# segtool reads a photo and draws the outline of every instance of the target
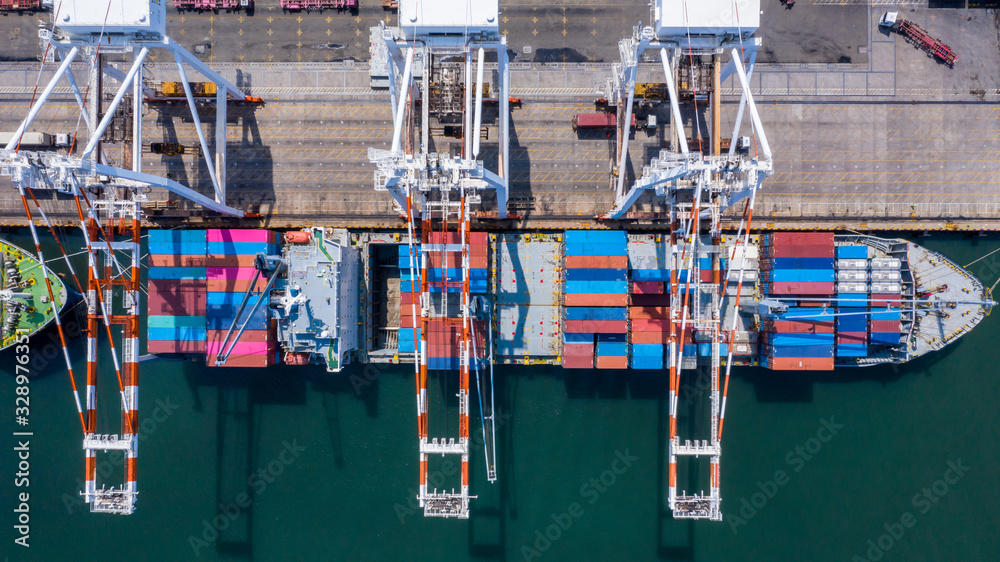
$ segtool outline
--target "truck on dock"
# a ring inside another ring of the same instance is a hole
[[[21,137],[19,145],[22,147],[41,147],[68,146],[69,142],[69,134],[53,134],[41,132],[24,132]],[[15,132],[0,132],[0,147],[6,146],[15,136]]]
[[[958,60],[958,56],[947,45],[932,37],[924,30],[916,24],[907,20],[898,17],[898,12],[885,12],[879,22],[879,27],[895,31],[919,48],[927,52],[929,56],[935,57],[953,67]]]
[[[580,113],[574,116],[572,120],[572,127],[574,131],[585,129],[602,129],[615,127],[617,124],[617,118],[615,113],[607,112],[600,112],[598,113]],[[630,127],[636,127],[636,117],[634,112],[631,117]]]
[[[228,12],[241,10],[245,10],[249,12],[253,10],[253,0],[173,0],[173,5],[180,12],[185,10],[198,11],[207,11],[211,10],[215,12],[222,9]]]

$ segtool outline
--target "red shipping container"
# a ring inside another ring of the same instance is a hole
[[[267,287],[267,279],[262,277],[255,283],[250,279],[207,279],[208,292],[232,292],[245,293],[253,286],[253,292],[261,292]]]
[[[704,269],[699,272],[700,279],[702,283],[713,283],[713,271],[709,269],[704,271]],[[721,271],[720,273],[720,281],[721,279]]]
[[[900,300],[901,298],[899,294],[879,294],[870,296],[872,308],[881,307],[885,307],[889,306],[898,308],[900,305]]]
[[[832,245],[834,242],[834,234],[831,232],[775,232],[771,234],[771,242],[775,245]]]
[[[770,284],[770,294],[775,295],[810,295],[825,296],[834,294],[835,283],[831,282],[775,282]]]
[[[578,357],[568,356],[564,356],[562,360],[562,367],[569,369],[593,369],[594,365],[594,360],[592,356],[582,356]]]
[[[873,333],[900,332],[900,320],[871,320],[870,325],[870,331]]]
[[[828,246],[824,245],[778,245],[770,247],[768,251],[771,257],[809,257],[834,258],[834,247],[832,243]]]
[[[798,306],[802,307],[811,308],[821,308],[830,306],[830,301],[799,301]]]
[[[667,319],[636,319],[632,321],[632,332],[668,332],[670,328],[670,321]]]
[[[596,369],[624,369],[628,368],[628,364],[627,357],[621,356],[598,356],[596,359]]]
[[[622,307],[627,306],[628,294],[596,294],[574,293],[568,293],[564,295],[565,297],[565,306],[570,307],[574,306],[579,307]]]
[[[666,306],[659,306],[639,307],[633,306],[629,308],[629,318],[634,319],[647,319],[660,318],[665,319],[670,317],[670,309]]]
[[[417,304],[417,310],[419,315],[419,293],[402,292],[400,296],[400,304],[403,308],[400,310],[405,310],[407,315],[409,314],[410,306],[415,303]]]
[[[206,350],[206,341],[167,341],[147,340],[147,353],[191,353],[204,354]]]
[[[148,266],[153,267],[206,267],[206,256],[202,255],[185,255],[163,254],[149,254]]]
[[[204,279],[150,279],[147,283],[147,293],[171,294],[183,292],[198,292],[202,293],[207,292],[207,281]]]
[[[635,294],[631,295],[631,306],[670,306],[670,296],[667,292],[662,294],[647,294],[641,295]]]
[[[565,266],[567,269],[576,268],[593,268],[624,269],[628,267],[628,256],[565,256]]]
[[[252,267],[206,267],[206,277],[208,280],[217,279],[227,279],[252,280],[257,274],[257,269]]]
[[[187,291],[172,293],[150,291],[147,300],[147,311],[149,315],[197,316],[204,316],[206,311],[206,292]]]
[[[631,343],[636,344],[667,344],[669,341],[669,332],[667,331],[658,332],[650,331],[640,332],[633,330],[631,333]]]
[[[208,267],[253,267],[255,262],[255,255],[208,255],[204,264]]]
[[[769,369],[774,370],[797,370],[824,371],[833,370],[834,366],[834,357],[828,358],[770,358],[770,364]]]
[[[663,294],[664,288],[664,283],[657,281],[648,281],[646,282],[632,282],[631,289],[632,294],[638,294],[642,295],[651,294]]]
[[[867,332],[838,332],[836,336],[836,344],[866,344],[867,340]]]
[[[834,329],[834,321],[828,321],[792,320],[775,320],[770,323],[771,330],[767,330],[777,333],[833,333]]]
[[[474,246],[481,246],[485,247],[488,243],[488,233],[484,232],[470,232],[470,243]]]
[[[623,334],[628,332],[628,323],[625,321],[610,321],[580,320],[567,320],[564,324],[564,333],[619,333]]]
[[[238,340],[240,342],[251,342],[255,343],[270,342],[275,342],[275,337],[274,332],[267,330],[245,330]],[[223,341],[229,329],[221,330],[211,329],[207,331],[207,341],[217,344]],[[236,329],[230,337],[230,342],[232,342],[239,328]]]

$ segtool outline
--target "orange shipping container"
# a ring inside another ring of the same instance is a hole
[[[565,306],[570,307],[623,307],[627,305],[628,297],[628,293],[616,294],[597,294],[575,293],[568,293],[564,295],[565,299]]]
[[[770,358],[770,364],[769,368],[773,370],[799,370],[822,371],[834,370],[834,357],[824,358]]]
[[[636,307],[634,306],[629,308],[629,317],[632,319],[668,319],[670,315],[670,309],[666,306],[656,306]]]
[[[576,268],[592,268],[625,269],[628,265],[628,256],[566,256],[565,261],[565,266],[567,269]]]
[[[261,292],[267,287],[267,279],[261,278],[254,285],[252,279],[207,279],[207,287],[209,292],[232,292],[245,293],[253,285],[253,292]]]
[[[626,369],[628,366],[627,357],[619,356],[610,357],[606,356],[598,356],[596,359],[596,369]]]

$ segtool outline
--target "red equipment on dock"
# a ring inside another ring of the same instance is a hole
[[[897,12],[888,12],[881,17],[879,25],[896,31],[905,37],[912,43],[929,54],[945,62],[950,66],[954,66],[959,57],[947,45],[932,37],[923,29],[914,23],[897,17]]]

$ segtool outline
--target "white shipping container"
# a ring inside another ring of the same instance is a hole
[[[898,282],[901,278],[899,271],[887,270],[876,270],[872,272],[871,277],[872,281],[896,281]]]
[[[837,259],[837,265],[838,269],[868,269],[868,261],[863,259]]]
[[[866,293],[868,292],[866,284],[852,283],[838,283],[837,288],[837,293],[849,293],[853,294],[860,293]]]
[[[901,261],[896,258],[871,258],[871,269],[899,269],[901,266]]]
[[[868,274],[866,270],[839,270],[837,273],[837,280],[847,282],[859,282],[866,283],[868,279]]]

